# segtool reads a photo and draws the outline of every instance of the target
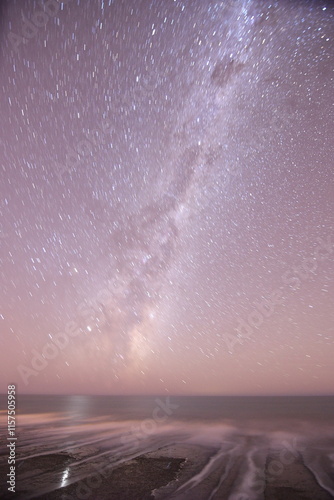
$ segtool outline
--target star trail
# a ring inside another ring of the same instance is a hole
[[[0,357],[3,384],[17,382],[24,393],[190,394],[321,394],[333,392],[334,318],[334,264],[333,112],[334,4],[324,1],[268,1],[252,0],[220,1],[125,0],[9,1],[1,3],[1,175],[0,224],[1,285],[0,322],[2,346]]]

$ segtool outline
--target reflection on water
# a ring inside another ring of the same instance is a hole
[[[68,482],[68,480],[70,469],[69,467],[65,467],[67,468],[63,471],[63,475],[62,475],[60,487],[62,487],[67,486]]]

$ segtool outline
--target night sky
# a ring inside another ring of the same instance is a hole
[[[327,1],[187,0],[79,0],[55,1],[12,0],[1,3],[1,61],[0,238],[1,286],[0,317],[1,339],[0,366],[1,392],[7,391],[7,384],[16,383],[20,393],[163,394],[334,394],[334,143],[333,122],[334,4]]]

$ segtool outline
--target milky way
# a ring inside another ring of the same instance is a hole
[[[1,82],[1,290],[2,384],[18,382],[23,392],[198,393],[230,394],[326,393],[333,392],[334,318],[333,258],[334,254],[333,115],[334,7],[327,1],[205,1],[139,0],[42,2],[13,0],[2,3]]]

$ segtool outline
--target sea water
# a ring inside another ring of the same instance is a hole
[[[299,455],[322,487],[334,497],[334,397],[277,397],[123,396],[72,396],[20,395],[17,402],[17,443],[18,465],[37,457],[69,452],[76,457],[75,466],[59,472],[51,479],[47,472],[44,479],[42,471],[39,480],[43,487],[48,483],[50,491],[80,480],[92,472],[90,468],[92,463],[101,467],[113,467],[142,454],[175,444],[188,446],[192,445],[212,450],[210,458],[202,469],[195,474],[188,485],[195,490],[207,476],[209,471],[225,459],[224,473],[221,477],[221,482],[238,456],[243,455],[243,479],[238,486],[239,498],[257,498],[255,485],[264,469],[268,449],[275,450],[278,458],[273,474],[277,474],[280,466],[279,461],[286,465]],[[1,435],[6,436],[6,398],[1,396]],[[2,445],[0,457],[4,465],[6,458],[6,448]],[[255,494],[242,497],[241,493],[255,490]],[[1,489],[5,488],[2,477]]]

